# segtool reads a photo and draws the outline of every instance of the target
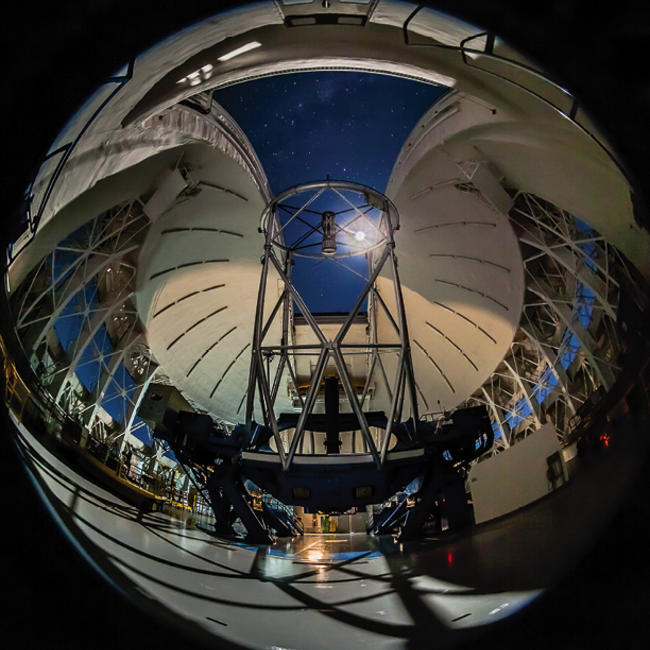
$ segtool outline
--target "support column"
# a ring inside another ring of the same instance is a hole
[[[129,405],[125,418],[123,435],[120,448],[121,451],[132,428],[136,415],[149,386],[155,377],[159,367],[157,365],[148,375],[142,384],[137,387],[132,400]]]
[[[98,307],[93,316],[89,322],[87,331],[76,340],[74,353],[62,382],[57,392],[55,399],[55,403],[59,403],[64,392],[67,384],[75,373],[79,362],[86,348],[91,342],[100,329],[123,304],[134,294],[132,292],[125,295],[121,300],[119,295],[114,298],[111,304]]]
[[[123,360],[127,352],[134,343],[141,339],[142,334],[131,332],[121,349],[115,350],[109,363],[106,367],[106,376],[102,382],[97,394],[97,398],[91,412],[87,425],[90,430],[101,406],[103,398],[120,364]]]
[[[339,406],[339,400],[338,377],[326,377],[324,382],[325,384],[325,396],[326,434],[326,454],[339,454],[341,443],[339,436],[338,424]]]
[[[80,273],[78,267],[76,276],[69,280],[62,295],[58,298],[57,303],[45,324],[40,330],[32,347],[33,349],[37,349],[42,342],[49,331],[58,319],[65,308],[79,291],[83,289],[90,280],[103,270],[131,251],[139,248],[139,245],[132,245],[110,255],[102,256],[97,256],[92,259],[92,263],[85,265]]]
[[[497,425],[500,434],[500,438],[506,448],[510,448],[510,443],[509,438],[506,434],[500,419],[498,411],[496,405],[487,391],[484,386],[481,389],[494,421]]]
[[[508,362],[504,360],[504,364],[508,369],[517,385],[522,393],[525,400],[534,418],[536,428],[539,429],[542,424],[539,415],[539,410],[533,402],[533,397],[521,378],[517,370],[511,366]]]
[[[595,343],[591,334],[577,321],[572,312],[567,305],[558,303],[553,299],[552,290],[541,281],[529,285],[528,289],[537,295],[555,312],[565,325],[570,332],[575,336],[595,373],[605,390],[609,390],[613,382],[614,378],[611,369],[597,359],[592,352]]]

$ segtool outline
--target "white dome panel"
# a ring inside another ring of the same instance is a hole
[[[520,320],[524,290],[524,276],[519,243],[506,215],[496,209],[477,187],[473,186],[462,169],[440,148],[422,155],[413,155],[414,167],[398,172],[404,180],[391,197],[399,212],[401,226],[395,237],[400,279],[402,284],[419,405],[423,412],[438,410],[437,401],[446,409],[451,409],[466,400],[490,375],[508,350]],[[387,272],[379,281],[379,291],[392,314],[396,313],[392,279]],[[392,327],[383,309],[377,311],[379,338],[390,335]],[[396,359],[386,358],[386,369],[389,379],[393,376]],[[378,402],[386,398],[385,387],[379,382],[376,393]]]
[[[245,418],[244,396],[247,387],[255,313],[261,266],[259,261],[264,242],[258,231],[259,220],[265,201],[254,181],[231,159],[222,154],[212,153],[213,160],[194,161],[192,175],[201,180],[198,193],[178,199],[175,205],[152,224],[142,251],[138,271],[138,312],[146,326],[148,343],[164,371],[184,395],[221,420],[230,423],[241,422]],[[278,278],[274,277],[268,284],[267,301],[273,305],[283,290]],[[273,323],[266,340],[278,342],[280,337],[279,324]],[[279,400],[287,393],[281,389]]]

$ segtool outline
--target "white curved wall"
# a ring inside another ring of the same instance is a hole
[[[193,178],[227,190],[212,189],[207,185],[195,196],[179,201],[152,224],[140,254],[137,281],[137,302],[139,315],[146,329],[148,343],[156,359],[181,392],[227,423],[235,423],[244,419],[245,409],[242,400],[247,387],[253,327],[261,266],[260,259],[264,238],[258,231],[259,219],[266,202],[255,182],[226,154],[200,148],[186,150],[185,160],[191,166]],[[267,303],[272,306],[283,290],[276,275],[271,275],[268,282]],[[267,336],[267,341],[280,342],[279,322],[275,321]],[[280,390],[280,397],[286,396],[286,390]]]
[[[446,409],[453,408],[470,396],[487,378],[502,359],[509,347],[520,320],[524,288],[523,268],[518,242],[506,216],[489,202],[482,193],[466,190],[464,172],[442,150],[434,150],[419,158],[414,156],[415,165],[404,172],[404,180],[391,197],[400,213],[400,229],[395,236],[400,278],[403,287],[415,375],[421,411],[438,410],[437,401]],[[381,277],[380,292],[395,314],[395,300],[390,277]],[[378,327],[380,336],[390,336],[392,325],[379,309]]]

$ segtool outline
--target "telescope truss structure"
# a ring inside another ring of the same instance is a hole
[[[415,430],[418,419],[418,406],[406,316],[395,251],[394,233],[399,227],[399,216],[394,204],[381,193],[365,185],[328,180],[291,187],[273,199],[262,214],[260,228],[265,238],[253,336],[252,353],[247,391],[246,429],[253,433],[255,400],[259,402],[264,423],[275,441],[283,470],[289,470],[305,433],[309,417],[313,412],[329,359],[333,361],[345,397],[349,403],[367,447],[378,468],[383,468],[392,431],[401,421],[406,401]],[[364,255],[367,265],[363,287],[335,335],[328,338],[293,281],[291,271],[295,259],[300,257],[323,261],[329,260],[353,273],[360,274],[341,260]],[[285,446],[280,433],[276,403],[282,379],[285,372],[297,390],[296,359],[299,355],[316,358],[304,398],[297,389],[300,409],[292,440]],[[377,375],[384,383],[389,400],[386,422],[377,445],[373,439],[363,406],[372,382]],[[357,396],[345,359],[354,354],[367,355],[367,371],[361,395]],[[367,299],[368,315],[367,340],[363,343],[346,343],[345,338]],[[294,304],[317,340],[314,344],[296,344],[293,334]],[[396,308],[394,316],[378,291],[377,280],[381,272],[392,275]],[[267,290],[271,268],[276,270],[284,289],[270,311],[266,310]],[[385,313],[395,335],[396,341],[388,342],[378,340],[377,319],[380,310]],[[385,354],[397,355],[394,377],[389,381],[381,356]],[[281,343],[266,342],[267,335],[276,319],[281,319]],[[339,210],[321,210],[319,206],[327,205],[338,204]],[[273,371],[270,360],[277,356],[279,360]]]

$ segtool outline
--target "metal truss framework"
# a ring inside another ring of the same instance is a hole
[[[121,204],[91,220],[64,239],[35,268],[11,297],[16,319],[16,332],[42,384],[47,387],[55,402],[99,440],[126,445],[129,436],[145,425],[136,419],[137,409],[149,383],[157,372],[157,366],[147,346],[133,302],[136,269],[135,260],[149,223],[138,201],[130,201]]]
[[[333,360],[342,388],[355,416],[364,441],[378,467],[383,467],[393,426],[401,420],[407,390],[411,415],[417,422],[418,408],[406,318],[394,247],[393,232],[399,225],[397,210],[387,198],[371,188],[355,183],[328,180],[292,188],[274,199],[263,214],[261,227],[265,235],[264,256],[258,295],[251,362],[247,392],[246,427],[252,428],[255,399],[257,395],[266,425],[271,429],[283,469],[288,470],[304,437],[308,418],[312,414],[329,359]],[[329,340],[290,278],[294,255],[323,260],[323,256],[346,267],[341,259],[365,254],[369,269],[363,288],[335,336]],[[298,386],[295,359],[298,354],[316,357],[305,398],[297,391],[301,409],[290,444],[286,450],[278,425],[275,403],[285,368],[294,387]],[[377,367],[381,367],[390,403],[386,427],[377,446],[362,408]],[[367,298],[369,303],[370,334],[364,343],[345,343],[345,337]],[[291,341],[290,334],[294,302],[317,340],[314,344],[297,345]],[[345,357],[355,354],[364,354],[369,361],[361,397],[356,394]],[[381,270],[390,269],[394,285],[397,313],[394,317],[379,294],[375,284]],[[284,285],[282,293],[265,320],[264,310],[270,268],[276,271]],[[377,340],[376,314],[379,306],[385,311],[398,339],[395,343],[382,343]],[[379,355],[384,353],[398,354],[398,360],[392,385],[388,381]],[[266,345],[264,340],[277,315],[281,314],[282,332],[280,345]],[[314,210],[328,194],[332,194],[342,209],[336,212]],[[288,205],[287,199],[307,194],[309,198],[299,207]],[[290,223],[302,223],[297,233],[289,234]],[[320,223],[314,224],[304,218],[316,214]],[[280,359],[272,372],[270,359],[277,355]],[[336,252],[324,252],[331,244]],[[362,240],[354,235],[364,232]],[[323,248],[314,254],[313,247]]]
[[[381,466],[388,448],[388,427],[377,445],[361,409],[376,375],[383,381],[391,401],[390,423],[400,420],[406,387],[415,389],[406,324],[392,239],[396,222],[387,217],[381,222],[369,217],[385,197],[355,204],[349,197],[357,185],[327,182],[309,187],[313,193],[301,208],[282,208],[295,189],[276,199],[264,220],[266,239],[255,334],[255,344],[247,400],[247,421],[252,420],[252,405],[257,392],[284,465],[288,468],[296,452],[303,449],[306,415],[311,411],[329,359],[333,359],[346,396],[359,421],[363,445]],[[488,405],[496,435],[495,454],[550,420],[562,441],[570,429],[569,420],[583,401],[599,387],[610,388],[617,372],[616,360],[620,350],[615,322],[621,286],[634,283],[623,256],[601,236],[573,216],[533,195],[517,192],[509,217],[522,246],[527,284],[521,322],[508,354],[492,375],[466,403]],[[137,406],[158,368],[143,340],[132,301],[135,273],[134,260],[149,223],[138,201],[124,203],[96,217],[63,240],[29,275],[12,297],[18,336],[40,379],[62,407],[101,439],[125,441],[136,425]],[[292,259],[299,256],[316,257],[311,240],[323,237],[321,229],[304,220],[324,193],[334,191],[352,217],[336,231],[349,245],[329,260],[346,267],[343,258],[366,253],[371,261],[365,287],[334,341],[328,341],[291,281]],[[313,354],[317,359],[306,396],[295,391],[304,413],[285,452],[272,409],[284,372],[296,388],[295,357],[300,354]],[[288,340],[295,302],[319,342],[311,350],[299,349]],[[343,340],[360,306],[367,297],[370,329],[367,343],[352,350]],[[343,356],[354,353],[369,355],[367,375],[361,396],[356,394]],[[396,288],[398,314],[393,318],[374,283],[384,266],[392,270]],[[284,291],[264,322],[264,289],[270,267],[275,269],[284,283]],[[377,339],[376,314],[383,309],[399,338],[399,345],[381,344]],[[122,421],[108,419],[101,405],[108,393],[123,398]],[[288,222],[281,226],[277,210],[285,209],[284,221],[303,223],[306,233],[290,245],[284,243]],[[282,314],[282,345],[264,345],[264,339],[277,315]],[[74,337],[63,346],[54,326],[68,319],[77,321]],[[392,351],[400,355],[397,376],[390,382],[381,356]],[[352,241],[350,235],[361,222],[377,235],[375,243]],[[95,368],[97,381],[89,389],[78,379],[85,369]],[[127,391],[116,376],[123,365],[135,382]],[[418,414],[415,398],[411,396],[411,414]]]
[[[493,453],[499,453],[547,422],[552,422],[561,443],[570,431],[570,418],[589,395],[601,386],[607,389],[611,386],[619,369],[616,362],[620,349],[616,326],[616,317],[621,285],[633,282],[624,257],[600,235],[569,213],[533,195],[519,192],[515,196],[509,219],[519,238],[526,276],[526,289],[520,325],[509,351],[500,365],[477,392],[466,403],[488,405],[496,436]]]

